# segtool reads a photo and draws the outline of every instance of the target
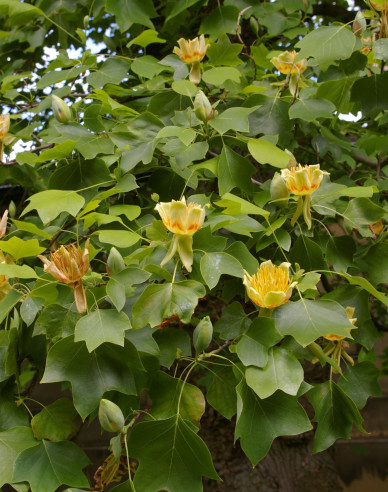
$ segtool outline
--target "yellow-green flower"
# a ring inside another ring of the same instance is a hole
[[[8,113],[5,116],[1,115],[0,116],[0,138],[2,138],[6,136],[9,130],[10,126],[10,117]]]
[[[307,59],[303,59],[295,62],[295,58],[297,55],[297,51],[288,52],[290,51],[285,51],[278,56],[271,59],[271,63],[275,66],[277,70],[286,75],[290,73],[293,74],[301,74],[306,70],[307,66]]]
[[[185,40],[184,38],[180,38],[178,41],[179,48],[175,46],[173,52],[178,55],[181,60],[187,64],[191,64],[202,61],[206,53],[207,47],[209,46],[205,41],[203,33],[199,38],[197,37],[191,40]]]
[[[186,204],[185,196],[179,201],[173,200],[170,202],[161,202],[157,204],[155,208],[161,217],[164,224],[167,229],[175,234],[190,236],[194,234],[199,229],[202,227],[205,217],[205,209],[201,206],[199,204],[193,203]]]
[[[175,46],[173,51],[183,62],[191,66],[189,77],[190,81],[195,84],[199,84],[201,77],[200,63],[205,56],[208,45],[205,41],[204,34],[191,40],[185,40],[184,38],[180,38],[178,41],[179,48]]]
[[[84,251],[72,244],[66,246],[62,246],[51,254],[49,259],[41,255],[38,256],[44,264],[44,271],[50,273],[57,281],[65,283],[74,290],[74,294],[77,310],[81,313],[86,311],[87,306],[84,288],[82,282],[82,278],[87,272],[89,268],[89,240],[86,241]]]
[[[298,196],[309,195],[315,191],[319,186],[324,175],[328,175],[329,173],[320,169],[320,164],[302,166],[299,164],[298,166],[287,169],[281,169],[281,175],[284,180],[289,191]]]
[[[192,239],[193,234],[202,227],[205,217],[205,209],[198,204],[194,203],[187,204],[184,196],[180,201],[162,202],[157,204],[155,208],[161,217],[164,224],[167,229],[174,234],[170,247],[166,255],[161,264],[162,266],[170,260],[177,251],[183,264],[188,271],[191,272],[193,260]]]
[[[8,210],[5,210],[2,217],[0,221],[0,238],[1,238],[5,235],[7,226],[8,212]]]
[[[290,263],[284,262],[277,266],[272,264],[271,259],[260,264],[256,274],[250,276],[245,270],[243,282],[246,288],[248,297],[258,306],[269,309],[279,306],[289,300],[292,294],[292,290],[297,282],[292,282],[292,278],[289,277],[289,271]]]
[[[350,322],[351,322],[354,326],[358,318],[353,318],[355,309],[354,307],[346,307],[346,309],[345,310]],[[327,334],[329,335],[324,335],[324,338],[330,341],[340,341],[346,338],[346,336],[344,336],[333,334]],[[349,332],[349,335],[352,328],[345,328],[345,330]]]

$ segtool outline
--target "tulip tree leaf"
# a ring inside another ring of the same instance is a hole
[[[255,107],[249,108],[235,107],[237,108],[229,108],[227,109],[217,116],[209,121],[208,124],[217,130],[221,135],[232,129],[236,131],[247,132],[249,131],[249,122],[248,118],[249,114],[253,112],[256,108]]]
[[[252,366],[247,368],[245,376],[247,384],[252,388],[259,397],[263,399],[269,397],[279,389],[288,394],[292,395],[296,395],[303,380],[304,374],[302,366],[295,357],[286,350],[279,347],[272,347],[269,351],[267,364],[263,368]]]
[[[40,443],[34,439],[32,431],[30,427],[22,426],[17,426],[0,433],[0,459],[1,463],[0,474],[0,487],[7,483],[12,483],[13,474],[15,461],[18,455],[24,450],[31,447],[37,446]]]
[[[342,438],[349,439],[353,424],[361,431],[365,432],[362,426],[363,419],[358,410],[355,404],[346,394],[334,381],[331,380],[318,385],[308,392],[307,396],[315,411],[315,415],[314,419],[318,424],[315,434],[314,447],[314,452],[319,452],[324,450],[331,446],[336,440]]]
[[[87,479],[81,470],[90,463],[86,455],[75,443],[67,441],[59,442],[41,441],[38,445],[23,451],[16,460],[13,480],[16,482],[29,482],[32,492],[55,492],[59,486],[64,484],[77,487],[90,487]]]
[[[106,0],[106,11],[112,13],[116,16],[116,20],[121,32],[127,31],[134,23],[143,25],[152,29],[154,26],[150,19],[156,16],[157,14],[154,8],[152,0]]]
[[[75,328],[75,342],[84,341],[90,353],[103,343],[108,342],[122,346],[124,346],[124,332],[131,328],[131,324],[127,316],[123,312],[119,312],[113,309],[98,309],[82,317],[78,322]]]
[[[31,425],[35,438],[39,440],[46,439],[57,442],[66,440],[70,434],[76,433],[77,429],[76,419],[77,415],[70,401],[66,398],[62,398],[57,400],[53,403],[47,406],[32,418]]]
[[[205,287],[197,281],[189,280],[180,282],[148,285],[133,307],[133,327],[136,329],[144,327],[148,324],[152,327],[161,324],[163,320],[176,314],[182,322],[189,323],[199,298],[205,295]]]
[[[300,49],[297,60],[311,56],[315,58],[324,72],[335,60],[349,58],[353,52],[361,47],[361,42],[353,33],[350,29],[343,25],[335,25],[331,26],[322,26],[312,31],[296,44],[296,47]]]
[[[200,266],[201,273],[207,285],[212,289],[217,285],[222,274],[226,274],[237,277],[242,278],[244,274],[243,269],[239,261],[227,253],[223,252],[210,252],[204,254],[201,259]]]
[[[173,377],[159,370],[152,379],[150,389],[149,395],[152,401],[152,409],[151,414],[158,420],[166,419],[176,415],[179,401],[179,413],[182,419],[193,421],[199,427],[199,422],[205,410],[205,399],[200,389],[188,383],[183,383],[182,380]]]
[[[296,435],[307,431],[311,429],[311,424],[303,408],[298,402],[296,397],[288,395],[280,391],[263,400],[256,395],[253,390],[248,387],[243,379],[236,388],[237,394],[237,418],[235,434],[235,440],[240,439],[242,448],[254,466],[267,454],[274,439],[279,436]]]
[[[1,249],[2,251],[10,254],[13,258],[16,261],[22,258],[27,257],[36,256],[46,250],[46,248],[40,246],[37,239],[32,239],[24,241],[15,236],[5,242],[4,239],[1,243]]]
[[[208,403],[226,418],[230,419],[235,415],[237,410],[236,405],[236,391],[235,387],[237,382],[231,367],[223,366],[215,366],[200,379],[200,384],[204,384],[207,388],[206,397]]]
[[[73,337],[67,337],[57,342],[50,350],[48,354],[45,372],[41,382],[46,383],[68,381],[72,384],[74,404],[79,414],[84,420],[98,405],[100,400],[105,392],[113,389],[129,395],[137,394],[131,365],[137,363],[141,366],[137,353],[132,344],[126,340],[124,347],[105,343],[90,354],[83,342],[74,343]]]
[[[369,396],[375,396],[373,397],[381,396],[381,389],[378,380],[380,373],[379,369],[373,364],[371,362],[365,361],[366,362],[361,362],[354,366],[348,366],[342,377],[338,380],[338,385],[355,404],[361,410],[365,405]]]
[[[32,268],[27,265],[18,265],[12,264],[0,263],[0,275],[4,275],[8,278],[37,278],[36,272]]]
[[[325,99],[313,98],[308,99],[302,99],[298,100],[295,104],[291,106],[289,111],[289,115],[291,119],[299,118],[305,121],[311,122],[319,118],[333,118],[333,113],[336,109],[335,105],[330,101]]]
[[[43,223],[46,224],[56,218],[61,213],[65,211],[74,216],[75,217],[85,202],[85,199],[74,191],[54,190],[47,190],[35,194],[27,198],[30,202],[24,210],[22,216],[34,209],[36,209]]]
[[[220,196],[226,193],[237,187],[244,191],[249,191],[252,189],[251,176],[255,173],[255,168],[249,161],[226,146],[224,146],[221,153],[218,163],[218,183]]]
[[[383,109],[388,109],[388,95],[386,89],[388,82],[388,73],[385,73],[379,74],[373,74],[369,77],[364,77],[357,80],[353,85],[351,91],[351,100],[355,102],[360,108],[364,115],[372,111],[378,109],[385,110]]]
[[[192,426],[177,415],[165,420],[159,420],[139,423],[133,427],[129,440],[129,449],[131,449],[131,455],[139,461],[139,466],[135,474],[134,483],[136,490],[147,492],[153,492],[166,489],[170,492],[181,492],[183,483],[187,492],[202,492],[202,476],[217,480],[219,479],[212,463],[210,452],[201,438],[196,435]]]
[[[298,343],[304,347],[311,343],[321,336],[329,334],[335,334],[350,337],[349,332],[345,330],[354,327],[349,320],[343,307],[335,301],[327,300],[313,300],[302,299],[298,301],[284,304],[274,311],[274,316],[277,330],[283,335],[292,335]]]
[[[275,167],[280,168],[286,168],[292,157],[288,154],[274,145],[270,142],[264,139],[250,139],[248,142],[248,148],[251,154],[258,163],[265,164],[269,164]]]

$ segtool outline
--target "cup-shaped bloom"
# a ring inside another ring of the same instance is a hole
[[[158,203],[155,208],[158,212],[166,228],[171,232],[178,235],[191,236],[202,227],[205,217],[205,209],[201,206],[199,204],[193,203],[186,204],[185,196],[180,201],[162,202]]]
[[[54,115],[54,116],[59,122],[66,123],[71,119],[71,111],[67,104],[60,98],[56,95],[52,95],[52,107]]]
[[[51,254],[49,259],[41,255],[38,256],[44,264],[44,271],[50,273],[57,281],[65,283],[74,290],[74,294],[77,310],[81,313],[86,311],[87,307],[84,289],[82,282],[82,278],[87,272],[89,268],[89,240],[86,241],[84,252],[73,244],[66,246],[62,246]]]
[[[320,169],[320,164],[302,166],[299,164],[298,166],[287,169],[281,169],[281,175],[284,180],[289,191],[298,196],[309,195],[315,191],[319,187],[324,174],[328,175],[329,173]]]
[[[205,41],[204,34],[191,40],[185,40],[183,37],[178,40],[179,49],[178,47],[174,47],[173,51],[183,62],[187,64],[191,64],[202,61],[206,53],[207,47],[209,46]]]
[[[8,132],[10,127],[10,117],[8,113],[5,116],[1,115],[0,116],[0,138],[1,138],[7,135]]]
[[[250,276],[245,270],[243,283],[245,285],[248,297],[258,306],[269,309],[274,308],[288,301],[292,294],[292,290],[297,282],[293,282],[289,275],[289,271],[290,263],[284,262],[277,266],[272,264],[271,259],[260,264],[256,274]]]
[[[354,325],[356,324],[357,318],[353,318],[355,309],[354,307],[346,307],[345,310],[349,320],[353,326]],[[346,338],[346,336],[344,336],[333,334],[327,334],[329,335],[324,335],[324,338],[330,341],[340,341]],[[345,328],[345,330],[349,332],[349,335],[352,328]]]
[[[285,51],[278,56],[271,59],[271,63],[283,74],[301,74],[306,70],[307,66],[307,59],[303,59],[295,62],[295,59],[297,55],[297,51],[288,52],[290,51]]]

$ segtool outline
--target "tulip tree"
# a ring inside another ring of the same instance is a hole
[[[162,0],[121,0],[62,2],[4,0],[0,1],[1,30],[1,166],[3,220],[0,224],[0,462],[0,487],[9,483],[16,491],[95,490],[113,486],[116,491],[159,492],[203,491],[203,476],[216,487],[223,474],[213,463],[211,438],[199,429],[211,407],[228,420],[236,442],[254,466],[270,452],[274,439],[314,431],[313,453],[324,451],[339,439],[350,439],[353,425],[367,431],[360,412],[369,397],[380,395],[374,348],[386,321],[388,270],[387,214],[388,124],[388,6],[384,0],[357,4],[354,11],[347,10],[347,2],[324,3],[313,0],[248,1]],[[95,420],[111,437],[103,468],[84,471],[89,460],[76,438],[83,423]],[[50,383],[58,383],[58,399],[52,396]]]

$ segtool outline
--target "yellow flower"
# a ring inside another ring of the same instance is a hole
[[[187,204],[184,196],[180,201],[162,202],[157,204],[155,208],[161,217],[164,224],[167,229],[175,234],[191,236],[202,227],[205,217],[205,209],[198,204],[194,203]]]
[[[281,174],[282,178],[285,180],[288,190],[292,193],[300,196],[309,195],[315,191],[319,187],[324,174],[328,175],[329,173],[321,170],[319,164],[302,166],[300,164],[296,167],[291,167],[291,169],[282,169]]]
[[[7,135],[8,132],[10,127],[10,117],[8,113],[5,116],[1,115],[0,116],[0,136],[1,138]]]
[[[161,217],[164,224],[167,229],[174,234],[170,247],[165,257],[161,263],[162,266],[172,259],[177,251],[181,260],[186,269],[191,272],[193,260],[193,251],[192,246],[193,240],[192,235],[202,227],[205,217],[205,209],[198,204],[194,203],[187,204],[184,196],[180,201],[162,202],[157,204],[155,208]]]
[[[200,62],[204,57],[206,53],[207,48],[209,45],[205,43],[204,35],[201,36],[188,41],[181,37],[178,41],[179,48],[175,46],[173,51],[183,62],[191,66],[189,77],[190,81],[195,84],[199,84],[201,79],[201,75]]]
[[[89,240],[88,238],[83,252],[73,244],[66,246],[62,246],[51,254],[49,259],[41,255],[38,256],[44,264],[44,271],[49,273],[58,281],[65,283],[74,290],[74,294],[77,310],[81,313],[86,311],[87,307],[85,293],[82,282],[82,278],[87,272],[89,268]]]
[[[173,52],[178,55],[181,60],[187,64],[191,64],[202,61],[206,53],[207,48],[209,45],[205,43],[205,39],[203,33],[199,38],[197,37],[188,41],[181,37],[178,41],[179,48],[175,46]]]
[[[355,309],[354,307],[346,307],[346,309],[345,310],[350,322],[351,322],[354,326],[358,318],[353,318]],[[346,336],[344,336],[333,334],[327,334],[329,335],[324,335],[324,338],[330,341],[340,341],[346,338]],[[349,332],[349,335],[352,328],[345,328],[345,330]]]
[[[0,300],[3,299],[6,295],[11,289],[11,287],[8,281],[6,276],[2,274],[0,274]],[[9,257],[5,257],[1,251],[0,252],[0,264],[11,264],[13,263],[11,259]]]
[[[307,59],[303,59],[296,62],[294,62],[295,58],[297,55],[297,51],[288,52],[290,51],[286,51],[282,53],[277,57],[272,57],[271,61],[275,66],[277,70],[284,74],[301,74],[306,70],[307,66]]]
[[[243,282],[246,288],[248,296],[257,306],[270,309],[281,305],[289,300],[292,294],[292,290],[297,282],[292,282],[292,278],[289,277],[289,271],[290,263],[284,262],[277,266],[273,265],[271,259],[260,264],[256,274],[250,276],[245,270]]]

